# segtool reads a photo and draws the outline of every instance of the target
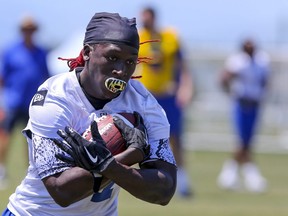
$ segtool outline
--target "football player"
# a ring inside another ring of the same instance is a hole
[[[161,205],[167,205],[175,192],[176,182],[176,167],[175,160],[169,145],[169,123],[163,110],[156,100],[139,81],[131,78],[138,61],[139,39],[135,18],[129,19],[118,15],[120,14],[103,12],[95,14],[87,25],[82,50],[78,58],[68,60],[72,72],[57,75],[49,79],[40,86],[30,105],[30,118],[27,126],[23,131],[28,143],[30,164],[27,175],[11,196],[6,210],[2,215],[83,215],[112,216],[117,215],[118,195],[121,187],[134,196],[144,201]],[[97,125],[94,119],[110,113],[127,112],[134,113],[136,120],[136,127],[129,127],[119,118],[115,118],[115,122],[127,143],[127,150],[115,156],[111,155],[99,133]],[[92,140],[88,141],[80,135],[91,125]]]

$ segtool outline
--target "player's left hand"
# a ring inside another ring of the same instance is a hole
[[[143,120],[142,116],[137,112],[136,111],[133,113],[135,117],[135,127],[131,127],[126,124],[122,119],[116,116],[113,117],[114,123],[116,126],[120,131],[124,139],[126,140],[127,144],[127,148],[134,148],[138,149],[142,152],[143,158],[144,159],[150,152],[150,146],[148,142],[147,131],[145,126]]]
[[[108,150],[104,141],[99,133],[98,128],[96,121],[93,121],[91,125],[91,131],[93,142],[89,141],[84,138],[78,133],[73,129],[69,127],[65,127],[65,130],[58,130],[57,134],[64,139],[64,141],[59,139],[53,139],[56,145],[60,148],[65,152],[69,154],[76,165],[94,173],[101,173],[106,170],[110,163],[115,160],[110,151]],[[71,158],[69,158],[63,154],[60,153],[55,155],[57,158],[65,162],[71,162]]]

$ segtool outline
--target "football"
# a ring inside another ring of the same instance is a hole
[[[125,123],[132,127],[134,126],[135,122],[135,118],[133,114],[134,113],[114,113],[116,114],[111,114],[103,116],[97,120],[98,129],[101,136],[106,143],[107,148],[108,148],[113,155],[116,155],[126,150],[126,142],[118,129],[114,124],[113,120],[113,116],[117,116],[121,118]],[[89,128],[83,133],[83,137],[88,140],[91,140],[91,134],[90,125]]]

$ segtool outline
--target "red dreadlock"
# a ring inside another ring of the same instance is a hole
[[[160,42],[160,40],[158,39],[151,39],[153,40],[149,40],[142,42],[140,42],[140,45],[142,45],[146,43],[156,42]]]
[[[148,57],[139,57],[137,60],[137,64],[144,63],[149,63],[149,61],[153,60],[152,58]],[[149,40],[141,42],[140,43],[139,45],[142,45],[146,43],[156,42],[160,42],[160,40],[158,39],[151,39],[153,40]],[[130,78],[134,79],[137,79],[142,77],[142,75],[138,76],[133,76]]]
[[[69,59],[60,57],[57,58],[61,60],[67,61],[67,64],[70,69],[69,72],[73,71],[76,67],[83,67],[85,64],[85,62],[83,58],[83,48],[80,52],[79,56],[75,58],[67,58]]]
[[[80,52],[79,56],[75,58],[66,58],[58,57],[58,59],[65,61],[67,61],[67,64],[70,69],[69,72],[73,71],[76,67],[83,67],[85,64],[85,62],[83,58],[83,50],[84,52],[83,48]],[[148,63],[153,58],[145,57],[139,57],[137,60],[137,64],[144,63]],[[154,40],[148,40],[140,43],[140,45],[147,43],[154,42],[158,42],[161,40],[156,39]],[[134,79],[138,79],[142,77],[143,76],[133,76],[130,78]]]

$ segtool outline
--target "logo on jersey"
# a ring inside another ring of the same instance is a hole
[[[32,106],[43,106],[45,99],[45,98],[47,94],[48,90],[40,90],[42,91],[38,91],[34,96],[32,100]]]

